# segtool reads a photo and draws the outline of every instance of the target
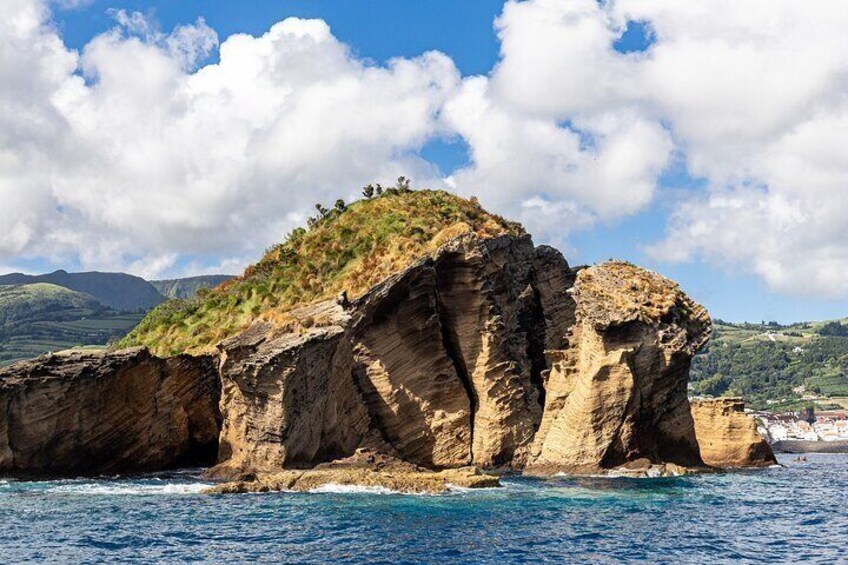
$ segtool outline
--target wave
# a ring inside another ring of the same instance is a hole
[[[329,483],[309,490],[308,493],[321,494],[325,493],[342,494],[409,494],[400,491],[396,491],[382,486],[345,485],[341,484]]]
[[[447,483],[447,493],[462,494],[466,494],[481,493],[489,491],[502,491],[507,488],[508,484],[503,484],[503,486],[497,487],[464,487]]]
[[[205,489],[214,485],[206,483],[174,484],[175,483],[154,485],[140,484],[115,484],[80,483],[75,484],[63,484],[47,488],[46,492],[50,493],[84,495],[170,495],[199,494]]]

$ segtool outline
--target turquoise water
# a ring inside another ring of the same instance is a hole
[[[806,463],[793,462],[794,456],[782,456],[783,467],[758,471],[668,479],[559,479],[550,482],[507,477],[504,488],[426,496],[371,492],[280,493],[213,496],[198,494],[205,484],[190,472],[139,478],[40,482],[0,482],[0,562],[112,563],[117,562],[434,563],[754,563],[773,562],[848,563],[848,455],[809,455]]]

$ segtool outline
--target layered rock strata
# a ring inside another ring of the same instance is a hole
[[[712,328],[706,311],[688,298],[670,280],[622,262],[609,262],[580,271],[572,291],[576,304],[576,319],[568,338],[569,348],[549,351],[552,367],[547,383],[544,418],[534,441],[528,468],[541,473],[559,472],[588,473],[614,468],[639,459],[657,463],[669,462],[688,467],[703,466],[686,394],[690,359],[708,340]]]
[[[722,468],[728,468],[772,465],[777,463],[771,448],[757,430],[755,422],[752,418],[744,413],[744,402],[739,398],[721,398],[708,400],[691,400],[691,411],[694,421],[696,435],[702,458],[707,465]]]
[[[244,469],[265,470],[286,467],[303,467],[349,455],[358,447],[369,428],[370,420],[352,379],[351,345],[342,326],[346,321],[346,314],[333,302],[302,310],[298,315],[321,323],[322,327],[313,326],[298,332],[279,332],[267,323],[259,323],[240,335],[220,345],[219,371],[222,376],[221,410],[224,417],[220,440],[220,459],[222,464],[216,472],[223,474]]]
[[[219,409],[219,384],[213,358],[181,356],[165,359],[154,358],[143,348],[113,353],[81,353],[47,356],[0,370],[0,474],[21,476],[38,475],[46,476],[149,471],[181,466],[207,465],[216,459],[220,420]]]
[[[446,484],[488,484],[491,479],[467,467],[526,469],[530,472],[673,474],[706,466],[759,465],[771,455],[751,434],[753,424],[735,409],[690,406],[686,393],[690,359],[710,336],[710,317],[666,278],[619,261],[573,270],[556,249],[534,246],[528,235],[481,238],[472,234],[459,236],[351,301],[345,296],[288,311],[283,319],[258,319],[243,333],[220,344],[216,356],[157,359],[144,350],[48,357],[0,371],[0,472],[65,474],[158,469],[183,463],[196,464],[218,452],[214,477],[253,477],[223,490],[311,489],[326,482],[354,482],[393,488],[419,483],[437,491]],[[350,464],[362,453],[381,454],[408,467]]]

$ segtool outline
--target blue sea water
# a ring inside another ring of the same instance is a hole
[[[199,493],[206,484],[192,472],[144,477],[33,482],[0,481],[0,562],[102,563],[247,562],[294,563],[680,563],[848,563],[848,455],[810,454],[807,462],[794,462],[795,456],[781,456],[782,466],[764,470],[664,479],[588,479],[565,478],[548,481],[506,477],[503,488],[425,496],[325,488],[324,492],[212,496]]]

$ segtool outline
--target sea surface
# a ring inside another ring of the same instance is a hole
[[[138,477],[34,482],[0,481],[0,563],[39,562],[62,563],[251,563],[625,563],[848,563],[848,454],[809,454],[806,462],[795,462],[796,455],[779,456],[783,466],[762,470],[666,479],[561,478],[547,481],[508,477],[503,480],[505,488],[476,491],[459,490],[443,495],[406,495],[377,490],[325,487],[319,492],[212,496],[199,493],[206,485],[195,472]]]

